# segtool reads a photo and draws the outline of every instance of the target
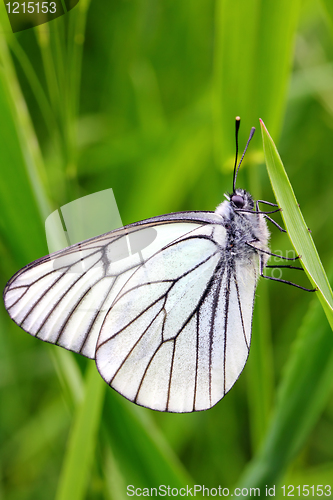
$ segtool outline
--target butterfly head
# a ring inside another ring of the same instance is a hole
[[[243,189],[241,189],[237,188],[231,196],[230,194],[229,200],[231,204],[231,205],[234,209],[253,210],[254,206],[254,202],[252,197],[248,192]]]
[[[216,213],[226,219],[233,219],[235,213],[239,212],[249,212],[253,210],[254,206],[254,202],[252,197],[249,192],[243,189],[237,188],[232,194],[228,193],[225,193],[225,198],[228,200],[223,202],[216,208],[215,214]]]

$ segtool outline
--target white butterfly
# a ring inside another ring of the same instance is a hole
[[[190,412],[211,408],[230,390],[244,368],[250,348],[252,315],[256,284],[269,255],[268,244],[269,235],[264,212],[254,211],[254,203],[250,194],[235,187],[238,169],[236,156],[233,194],[213,212],[180,212],[151,218],[82,242],[37,260],[16,273],[7,284],[4,293],[5,305],[12,319],[25,331],[41,339],[94,359],[100,374],[107,383],[126,398],[140,405],[156,410],[174,412]]]

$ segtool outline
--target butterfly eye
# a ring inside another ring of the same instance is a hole
[[[238,195],[234,195],[231,197],[231,201],[235,204],[237,208],[243,208],[245,203],[245,202],[242,196]]]

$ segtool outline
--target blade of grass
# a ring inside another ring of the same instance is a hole
[[[332,390],[333,370],[333,339],[330,327],[326,320],[318,301],[314,301],[306,316],[298,333],[289,362],[286,367],[281,385],[279,390],[277,404],[264,443],[259,453],[249,465],[240,481],[241,487],[261,487],[263,492],[266,485],[271,486],[278,483],[291,461],[300,450],[326,404]]]
[[[53,35],[55,59],[55,66],[58,78],[61,95],[66,86],[66,78],[67,74],[66,69],[67,62],[66,53],[66,35],[65,31],[66,15],[53,20],[53,24],[54,32],[51,34]]]
[[[4,32],[8,22],[5,6],[1,3],[0,8],[0,19],[2,30],[0,34],[0,59],[2,67],[1,76],[10,107],[13,120],[15,124],[20,144],[20,148],[23,154],[25,162],[25,166],[34,194],[36,200],[44,220],[51,211],[46,195],[47,187],[47,176],[43,159],[33,125],[23,96],[21,90],[5,37]]]
[[[45,254],[47,250],[43,227],[43,218],[51,212],[46,193],[46,173],[37,138],[19,85],[11,56],[8,47],[5,34],[7,32],[8,18],[3,4],[0,4],[0,18],[2,30],[0,34],[0,59],[1,63],[0,78],[0,154],[1,162],[0,195],[1,222],[0,229],[4,244],[4,251],[8,256],[10,267],[3,267],[6,278],[20,266]]]
[[[72,10],[68,13],[69,17],[70,44],[68,50],[68,65],[70,69],[70,76],[68,80],[69,88],[69,104],[71,104],[71,112],[73,116],[76,116],[79,106],[81,72],[83,47],[85,36],[85,29],[90,0],[80,0],[79,4]]]
[[[45,125],[48,129],[51,137],[57,127],[54,115],[42,86],[31,62],[26,53],[15,36],[8,36],[7,41],[13,53],[21,66],[33,93],[44,119]]]
[[[71,408],[76,406],[82,402],[84,397],[84,383],[80,369],[74,355],[70,352],[64,349],[55,349],[50,344],[49,349],[49,354],[53,362],[59,378],[66,401]]]
[[[21,146],[15,123],[13,119],[12,112],[8,102],[2,78],[0,78],[0,155],[1,165],[0,188],[0,205],[1,217],[0,230],[4,245],[4,250],[8,254],[8,258],[12,263],[9,268],[3,265],[3,259],[1,266],[7,279],[17,268],[38,257],[47,251],[43,228],[43,224],[26,169],[25,160],[21,150]]]
[[[87,15],[90,3],[90,0],[80,0],[79,4],[72,10],[68,12],[69,21],[68,36],[67,67],[68,68],[67,83],[65,96],[66,106],[65,122],[66,126],[67,152],[67,176],[74,177],[77,173],[77,133],[76,129],[77,121],[77,117],[79,109],[80,89],[81,73],[83,46],[85,38],[85,30]]]
[[[333,296],[331,288],[312,238],[309,232],[298,204],[296,198],[276,147],[263,122],[260,119],[262,134],[264,151],[267,168],[275,196],[278,203],[282,210],[282,216],[291,241],[298,255],[300,255],[303,266],[310,280],[318,289],[316,293],[323,307],[328,320],[333,330]]]
[[[126,491],[126,483],[120,470],[117,462],[112,452],[111,447],[106,447],[104,453],[103,468],[103,472],[105,484],[106,493],[105,498],[112,500],[124,500],[127,498]]]
[[[46,23],[35,28],[35,32],[40,49],[45,74],[49,97],[54,115],[60,118],[63,112],[63,105],[58,79],[58,75],[55,67],[54,58],[51,46],[49,25]]]
[[[90,475],[90,469],[94,456],[97,439],[98,430],[100,423],[105,390],[106,385],[100,377],[93,363],[90,362],[86,379],[85,390],[85,395],[82,404],[78,406],[74,420],[59,482],[56,500],[80,500],[86,498],[86,491]]]

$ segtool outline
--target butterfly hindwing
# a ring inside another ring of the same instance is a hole
[[[248,355],[252,314],[241,314],[241,297],[245,299],[243,287],[236,294],[235,274],[224,252],[226,230],[221,226],[212,225],[199,228],[171,243],[155,254],[134,272],[120,292],[105,318],[98,341],[96,355],[97,366],[103,378],[115,389],[127,398],[143,406],[162,411],[187,412],[206,409],[216,404],[233,385],[243,368]],[[251,311],[254,296],[255,276],[252,271],[249,276],[242,276],[250,283]],[[230,345],[235,344],[235,338],[242,341],[229,360],[225,359]],[[229,314],[234,307],[233,316],[231,322]]]

